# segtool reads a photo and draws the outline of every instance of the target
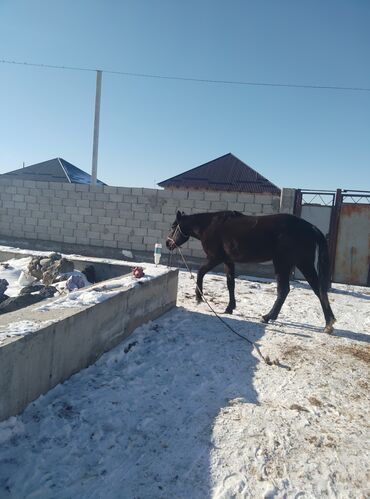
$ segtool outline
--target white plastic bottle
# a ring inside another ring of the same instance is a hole
[[[154,261],[155,265],[158,265],[160,261],[161,255],[162,245],[161,243],[157,243],[155,244],[154,255]]]

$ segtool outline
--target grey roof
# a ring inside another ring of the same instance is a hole
[[[280,190],[279,188],[231,153],[227,154],[159,183],[158,185],[165,188],[194,189],[210,190],[215,191],[226,191],[256,193],[270,193],[280,195]]]
[[[55,182],[85,184],[91,184],[91,176],[87,173],[61,158],[55,158],[50,160],[35,164],[3,174],[5,176],[23,180],[29,180]],[[106,185],[98,179],[96,184]]]

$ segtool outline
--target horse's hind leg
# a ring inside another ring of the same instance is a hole
[[[290,267],[285,267],[278,270],[276,268],[277,290],[277,297],[273,306],[270,311],[266,314],[262,316],[262,321],[266,323],[272,320],[276,320],[281,309],[290,290],[289,281],[291,269]]]
[[[232,314],[233,310],[236,308],[235,293],[235,266],[233,262],[225,262],[224,266],[226,274],[228,291],[229,291],[229,302],[227,307],[225,311],[226,314]]]
[[[327,292],[320,291],[319,280],[316,270],[313,264],[308,262],[304,262],[297,265],[298,268],[302,273],[313,290],[316,295],[319,299],[325,317],[326,325],[324,331],[329,334],[333,332],[333,326],[335,322],[335,318],[329,302]]]

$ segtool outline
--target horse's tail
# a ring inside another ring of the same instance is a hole
[[[330,285],[330,262],[328,244],[326,239],[324,235],[317,227],[313,226],[314,231],[316,236],[316,241],[318,248],[318,268],[319,288],[321,293],[327,293]]]

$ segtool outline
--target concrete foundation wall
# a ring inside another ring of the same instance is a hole
[[[123,250],[153,254],[155,242],[164,242],[178,209],[189,214],[198,212],[224,210],[236,210],[248,214],[270,214],[279,212],[280,198],[269,194],[259,194],[170,190],[85,185],[15,180],[0,177],[0,238],[8,242],[14,239],[52,243],[52,248],[60,248],[65,252],[67,246],[73,251],[82,246],[91,248],[90,255],[97,255],[105,249],[109,256],[116,256]],[[193,258],[204,258],[204,254],[198,241],[190,240],[183,248],[184,255]]]
[[[12,338],[0,346],[0,421],[19,413],[33,400],[70,376],[93,363],[105,352],[114,347],[131,333],[138,326],[161,315],[176,304],[178,277],[178,271],[171,270],[131,288],[122,290],[116,295],[96,305],[78,311],[70,312],[68,316],[50,325],[18,338]],[[32,320],[32,307],[27,307],[27,319]],[[14,319],[16,312],[7,314],[10,323]],[[37,311],[38,320],[43,320],[41,311]]]

